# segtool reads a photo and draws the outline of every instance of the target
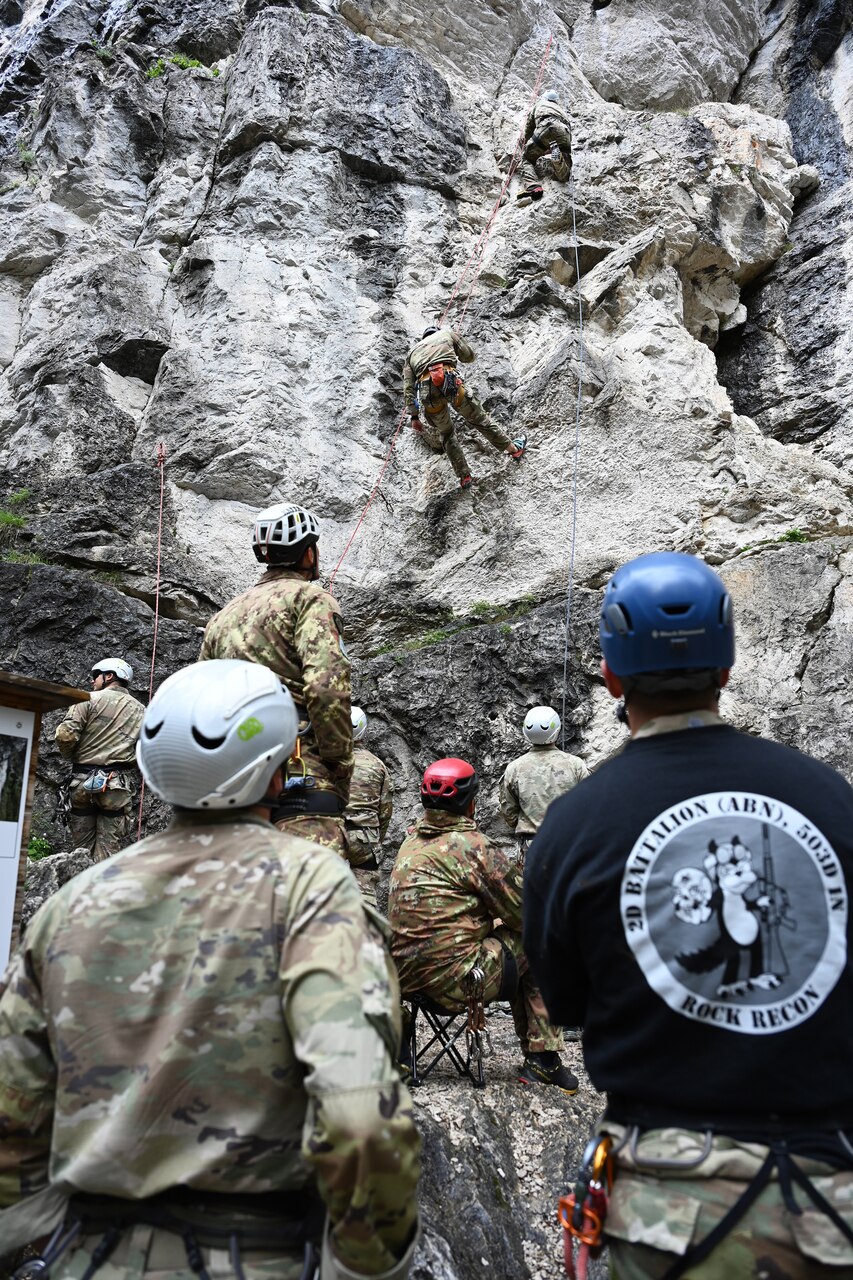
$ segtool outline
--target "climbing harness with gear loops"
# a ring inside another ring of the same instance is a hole
[[[574,1191],[559,1199],[558,1217],[563,1229],[564,1257],[566,1273],[573,1280],[586,1280],[589,1258],[597,1256],[603,1247],[603,1230],[607,1212],[608,1198],[613,1182],[612,1138],[605,1134],[590,1139],[584,1154]],[[575,1241],[578,1241],[577,1263],[574,1255]]]

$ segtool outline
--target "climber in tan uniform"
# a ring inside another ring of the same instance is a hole
[[[510,762],[500,781],[499,800],[502,816],[519,838],[522,863],[529,843],[537,831],[551,803],[589,775],[589,770],[583,760],[559,749],[555,744],[561,728],[561,719],[553,707],[536,706],[526,713],[522,733],[530,748],[526,753]]]
[[[109,658],[94,664],[91,673],[93,688],[90,700],[73,706],[56,729],[55,738],[62,756],[74,761],[69,793],[70,803],[69,824],[74,847],[86,847],[97,863],[116,853],[129,842],[134,777],[136,766],[135,749],[145,709],[129,691],[128,686],[133,676],[132,666],[120,658]]]
[[[404,402],[413,428],[422,434],[430,447],[445,451],[463,490],[472,484],[472,476],[449,412],[450,405],[497,449],[505,452],[517,462],[521,460],[527,445],[527,437],[522,433],[511,440],[485,410],[470,385],[464,382],[457,371],[457,362],[470,363],[475,359],[474,351],[458,332],[448,327],[429,326],[407,356],[403,366]],[[426,421],[422,420],[421,413],[426,414]]]
[[[255,558],[268,567],[259,582],[227,605],[207,623],[199,659],[241,658],[269,667],[289,689],[300,715],[300,732],[296,750],[285,765],[286,784],[272,818],[279,829],[329,847],[346,858],[343,815],[348,799],[353,764],[352,747],[350,663],[343,640],[343,626],[337,601],[319,585],[319,522],[313,513],[296,504],[278,504],[259,513],[254,522],[252,541]]]
[[[521,185],[516,198],[518,203],[523,205],[542,198],[544,192],[536,171],[536,162],[548,156],[552,176],[559,182],[568,182],[572,166],[571,129],[568,115],[560,105],[558,95],[553,91],[548,91],[538,99],[529,115],[525,132],[525,143],[520,170]]]
[[[361,744],[367,728],[367,716],[361,707],[352,706],[352,717],[354,752],[354,766],[350,789],[350,798],[344,817],[348,861],[354,870],[355,877],[365,898],[375,906],[381,844],[388,829],[393,810],[393,790],[388,771],[383,761]]]

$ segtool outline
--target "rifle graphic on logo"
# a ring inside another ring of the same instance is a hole
[[[758,877],[763,963],[764,970],[780,977],[787,976],[790,971],[781,942],[780,927],[796,932],[797,922],[790,914],[790,904],[788,892],[776,884],[768,824],[762,824],[762,851],[763,857],[762,874]]]

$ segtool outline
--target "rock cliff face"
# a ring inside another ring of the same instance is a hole
[[[3,470],[0,660],[12,669],[74,682],[102,652],[125,652],[147,688],[157,556],[157,441],[168,446],[157,681],[194,655],[206,617],[256,575],[246,536],[255,509],[295,495],[322,515],[325,570],[336,565],[368,497],[399,420],[401,359],[420,328],[448,311],[479,353],[470,380],[499,421],[528,432],[531,448],[519,467],[463,431],[477,485],[460,493],[448,464],[405,428],[381,489],[335,578],[356,660],[356,696],[371,717],[370,745],[389,761],[399,798],[388,856],[413,810],[415,774],[437,753],[471,754],[486,778],[486,828],[501,837],[493,793],[501,767],[520,749],[518,721],[532,702],[566,703],[567,746],[596,760],[620,739],[597,674],[595,623],[600,587],[620,560],[663,546],[700,553],[720,567],[734,595],[741,640],[726,711],[738,724],[810,750],[853,776],[849,681],[853,595],[853,475],[851,471],[851,179],[853,33],[843,0],[618,0],[594,9],[588,1],[309,0],[275,5],[252,0],[8,0],[0,5],[0,454]],[[575,191],[550,183],[540,204],[517,208],[513,189],[457,294],[453,291],[489,219],[547,47],[546,81],[570,106],[575,138]],[[486,1231],[481,1258],[510,1274],[549,1274],[540,1258],[522,1264],[525,1208],[514,1198],[476,1201],[508,1234],[499,1249]],[[438,1229],[425,1245],[423,1276],[473,1276],[471,1249],[446,1247]],[[41,817],[45,830],[58,763],[46,747]],[[565,600],[572,549],[575,577],[564,691]]]

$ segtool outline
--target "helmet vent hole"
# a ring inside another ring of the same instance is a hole
[[[690,612],[691,604],[679,604],[677,605],[666,605],[662,606],[662,611],[669,616],[680,616]]]
[[[163,726],[163,720],[157,724],[150,726],[144,726],[143,731],[144,734],[147,739],[152,739],[159,733]]]
[[[196,726],[192,726],[192,735],[195,741],[202,747],[207,750],[216,750],[224,744],[227,734],[215,739],[209,738],[202,734]]]

